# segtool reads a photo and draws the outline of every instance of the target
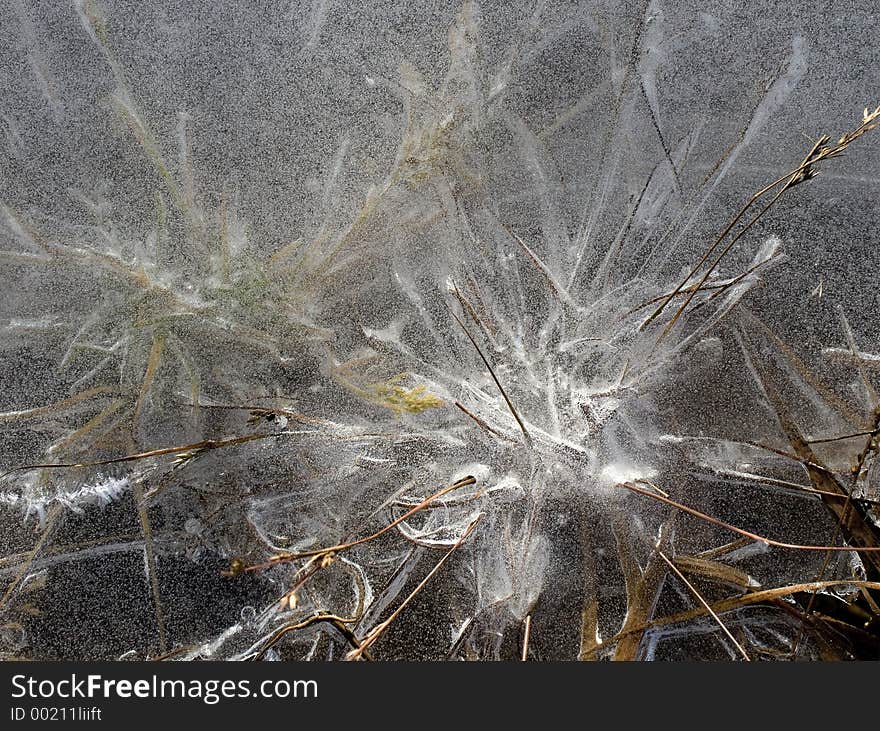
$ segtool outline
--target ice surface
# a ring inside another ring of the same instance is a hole
[[[866,129],[845,154],[799,167],[818,138],[870,126],[877,98],[876,10],[743,2],[341,2],[241,3],[0,0],[0,279],[3,577],[0,653],[9,658],[345,658],[518,658],[528,616],[531,659],[741,657],[710,616],[663,620],[703,605],[660,557],[676,560],[705,599],[724,605],[723,621],[754,658],[860,656],[877,650],[863,635],[805,631],[806,588],[751,605],[748,593],[825,580],[821,596],[856,611],[880,570],[879,554],[790,550],[747,539],[659,500],[659,496],[760,536],[791,544],[869,546],[877,536],[877,296],[880,133]],[[711,245],[756,193],[782,176],[782,182],[747,211],[713,250]],[[841,519],[838,491],[859,498]]]

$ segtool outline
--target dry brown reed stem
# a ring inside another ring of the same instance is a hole
[[[258,440],[282,436],[284,432],[260,433],[231,438],[224,440],[206,440],[190,444],[156,449],[103,460],[74,463],[36,463],[17,466],[0,475],[0,480],[16,472],[38,469],[75,469],[89,467],[102,466],[146,459],[171,454],[178,455],[178,462],[185,462],[199,454],[200,452],[232,446]]]
[[[482,519],[484,514],[480,514],[471,522],[458,540],[444,555],[433,568],[388,618],[372,629],[360,643],[360,647],[349,652],[346,656],[346,660],[357,660],[381,637],[391,624],[403,610],[424,588],[431,579],[441,569],[444,564],[469,536]]]
[[[796,584],[757,591],[721,600],[712,605],[713,611],[719,614],[755,604],[776,600],[794,594],[819,591],[841,586],[880,590],[880,582],[849,580],[844,579]],[[587,649],[590,652],[596,652],[600,649],[614,645],[632,635],[655,628],[690,621],[708,615],[706,608],[701,606],[693,609],[651,620],[634,626],[626,627],[614,636]]]
[[[493,368],[475,340],[461,319],[450,309],[450,313],[455,320],[464,332],[474,347],[490,374],[521,430],[525,438],[527,444],[531,445],[531,437],[518,413],[495,373]]]
[[[750,474],[749,476],[756,483],[770,487],[807,495],[814,495],[818,497],[828,498],[859,503],[866,505],[880,505],[880,500],[870,498],[854,497],[833,491],[814,488],[788,481]],[[742,473],[720,472],[720,474],[725,474],[735,477],[743,477]],[[661,492],[655,485],[651,485],[656,491]]]
[[[568,294],[556,280],[552,273],[539,257],[535,254],[521,238],[504,224],[499,222],[502,229],[516,242],[527,257],[532,265],[538,270],[545,280],[549,290],[556,300],[567,305],[572,305],[571,299]]]
[[[880,431],[875,429],[870,431],[865,430],[849,434],[834,437],[806,440],[806,444],[822,444],[854,439],[866,436],[876,436],[880,435]]]
[[[531,633],[531,628],[532,618],[531,614],[528,614],[525,619],[524,624],[524,632],[521,656],[521,661],[527,661],[528,659],[529,646]]]
[[[197,646],[181,646],[152,657],[147,657],[147,660],[151,662],[161,662],[170,660],[178,656],[197,649]]]
[[[712,560],[720,557],[740,548],[744,547],[750,544],[751,540],[745,537],[741,537],[728,543],[697,553],[696,557],[703,559]]]
[[[808,551],[830,551],[863,553],[868,552],[880,552],[880,546],[861,547],[853,546],[839,546],[794,544],[777,541],[743,529],[694,509],[676,501],[645,489],[640,488],[630,483],[618,483],[617,486],[667,504],[702,520],[765,544],[786,549]]]
[[[260,571],[279,564],[296,560],[332,557],[344,550],[373,541],[388,532],[394,529],[403,522],[435,501],[458,488],[476,484],[476,479],[472,476],[468,476],[436,492],[402,515],[376,532],[366,537],[324,548],[302,552],[277,554],[264,563],[243,567],[240,571]]]
[[[660,557],[669,567],[691,592],[712,617],[733,644],[738,651],[746,661],[750,661],[751,659],[745,650],[732,634],[720,618],[694,586],[690,582],[672,561],[665,555],[663,551],[658,549],[657,552]]]
[[[453,293],[461,306],[463,311],[467,313],[471,318],[483,331],[486,336],[491,339],[493,338],[493,333],[477,312],[476,308],[464,294],[458,288],[453,282]]]
[[[699,556],[692,556],[684,554],[676,554],[673,560],[677,568],[689,575],[695,575],[716,583],[732,585],[742,589],[748,589],[757,587],[755,583],[748,573],[728,564]]]
[[[360,646],[354,634],[346,625],[356,622],[358,618],[344,618],[327,612],[319,612],[300,621],[283,626],[274,632],[267,640],[264,646],[252,656],[246,659],[254,661],[261,661],[271,648],[278,644],[286,635],[306,628],[314,624],[324,622],[329,623],[338,629],[357,650]]]
[[[515,442],[517,441],[503,434],[495,429],[482,419],[474,414],[461,404],[461,403],[457,401],[453,404],[467,416],[473,420],[479,427],[490,433],[500,439],[511,442]]]
[[[655,598],[662,585],[666,571],[655,550],[651,554],[644,568],[639,564],[632,547],[622,511],[618,509],[614,517],[613,528],[616,539],[621,570],[624,576],[626,597],[626,613],[623,626],[624,630],[641,624],[648,620],[653,609]],[[614,655],[614,661],[631,661],[636,659],[641,639],[641,634],[632,634],[619,644]],[[657,548],[665,547],[670,543],[672,532],[672,520],[661,525]],[[581,652],[585,652],[582,643]],[[589,650],[585,655],[590,656]]]
[[[706,283],[699,289],[704,292],[713,291],[712,296],[698,305],[694,309],[710,302],[747,277],[779,258],[779,254],[775,254],[753,265],[733,278],[719,282]],[[690,286],[681,288],[678,292],[669,292],[656,296],[625,312],[623,316],[629,316],[649,306],[665,300],[670,297],[684,297],[695,292],[697,285]]]
[[[877,432],[880,431],[880,405],[875,410],[873,428],[867,435],[867,442],[865,447],[859,454],[851,471],[851,483],[848,490],[838,483],[834,482],[846,496],[846,501],[841,511],[833,511],[837,520],[834,533],[831,540],[836,541],[842,532],[846,532],[848,540],[854,539],[861,542],[866,538],[871,539],[872,535],[870,530],[874,525],[869,521],[864,521],[869,532],[853,536],[849,529],[852,522],[857,521],[861,518],[852,501],[852,495],[855,491],[858,479],[868,455],[873,447]],[[816,581],[823,579],[830,564],[833,554],[829,551],[816,577]],[[815,591],[811,595],[805,611],[808,617],[812,614],[816,595]],[[796,657],[805,632],[805,627],[797,640],[792,651],[792,657]],[[810,447],[804,443],[800,444],[792,442],[797,451],[810,453]],[[872,568],[875,576],[880,570],[880,566],[876,561],[868,566],[869,572]],[[863,589],[862,594],[875,606],[873,599],[867,591]]]
[[[840,156],[850,144],[880,124],[880,105],[874,111],[864,110],[862,121],[858,127],[842,136],[835,143],[830,144],[830,137],[824,135],[817,140],[800,165],[766,186],[752,196],[704,253],[682,281],[663,301],[639,329],[644,329],[658,317],[675,297],[687,287],[692,278],[701,270],[748,211],[762,198],[779,187],[770,201],[741,228],[720,251],[700,278],[689,290],[688,295],[662,331],[659,340],[665,338],[709,278],[739,239],[752,228],[763,215],[789,190],[799,184],[815,177],[820,173],[815,166],[827,159]]]

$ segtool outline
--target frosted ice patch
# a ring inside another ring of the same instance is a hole
[[[610,419],[620,406],[621,401],[618,397],[602,394],[588,395],[584,394],[577,397],[581,408],[590,423],[594,428],[599,429]]]
[[[656,472],[653,468],[635,465],[622,462],[616,462],[605,466],[600,473],[599,478],[601,483],[609,486],[625,482],[633,482],[639,480],[647,480],[656,476]]]
[[[753,261],[753,264],[768,260],[777,254],[782,245],[781,237],[774,235],[769,237],[768,237],[759,249]]]
[[[403,324],[400,320],[394,320],[386,328],[369,328],[363,325],[362,329],[365,336],[369,339],[374,339],[384,343],[399,343]]]
[[[129,481],[128,477],[118,478],[110,477],[90,485],[85,485],[73,490],[60,492],[56,497],[57,501],[75,512],[82,512],[87,505],[105,505],[119,499],[129,486]]]
[[[711,358],[720,358],[723,353],[723,344],[719,337],[707,337],[702,339],[694,346],[696,351],[702,353]]]

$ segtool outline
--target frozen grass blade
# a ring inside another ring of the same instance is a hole
[[[804,583],[769,589],[765,589],[717,601],[710,605],[713,612],[720,615],[726,612],[791,596],[795,594],[821,591],[842,586],[852,586],[880,591],[880,582],[862,581],[847,579]],[[589,649],[594,652],[607,647],[612,647],[625,640],[654,628],[689,622],[710,614],[706,607],[700,607],[655,619],[622,629],[619,633]]]
[[[472,521],[455,544],[450,548],[425,577],[394,611],[389,617],[367,633],[357,649],[350,651],[346,656],[346,660],[356,660],[361,658],[364,654],[387,630],[390,625],[410,602],[421,592],[428,583],[439,571],[445,563],[467,538],[479,523],[483,516],[481,515]]]
[[[461,320],[454,312],[450,311],[452,316],[464,332],[477,352],[480,358],[486,367],[499,390],[504,400],[522,432],[527,444],[531,444],[531,437],[525,425],[503,387],[488,360],[471,334],[465,325]]]
[[[864,546],[845,546],[796,544],[779,541],[751,532],[721,520],[671,499],[629,483],[618,483],[617,487],[623,488],[669,505],[704,521],[762,543],[784,549],[806,551],[834,551],[839,552],[874,553],[880,552],[880,545]]]
[[[711,616],[730,640],[736,649],[742,656],[745,661],[750,661],[751,659],[745,650],[732,634],[716,613],[703,597],[678,568],[673,561],[664,554],[662,550],[658,550],[658,554],[661,558],[692,593]]]
[[[880,106],[871,112],[865,108],[861,124],[853,130],[844,134],[836,143],[830,144],[830,137],[824,136],[817,140],[800,165],[763,188],[752,196],[701,257],[675,290],[670,293],[642,325],[642,330],[659,317],[669,304],[687,285],[709,260],[748,211],[762,198],[778,188],[771,199],[726,244],[693,286],[684,301],[664,328],[660,336],[660,341],[667,336],[691,302],[739,239],[758,222],[788,190],[819,175],[816,166],[825,160],[842,155],[848,146],[867,132],[876,128],[880,117]]]

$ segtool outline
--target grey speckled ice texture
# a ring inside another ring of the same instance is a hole
[[[803,621],[809,595],[756,603],[747,593],[824,579],[812,608],[841,617],[841,606],[863,607],[854,581],[878,579],[877,553],[792,551],[749,539],[660,501],[662,496],[759,535],[792,544],[869,544],[876,539],[877,423],[880,131],[868,131],[841,156],[816,162],[817,178],[794,185],[734,241],[788,178],[754,205],[701,265],[701,257],[754,193],[796,168],[823,133],[835,143],[879,103],[875,3],[703,2],[165,2],[0,0],[0,461],[0,646],[4,658],[216,658],[339,659],[352,652],[380,659],[498,659],[527,655],[533,659],[696,659],[862,657],[878,651],[870,635]],[[843,501],[808,489],[853,494],[845,529],[834,529]],[[700,613],[695,592],[718,607],[724,627]],[[856,433],[859,437],[810,445],[806,442]],[[465,485],[429,500],[466,475]]]

